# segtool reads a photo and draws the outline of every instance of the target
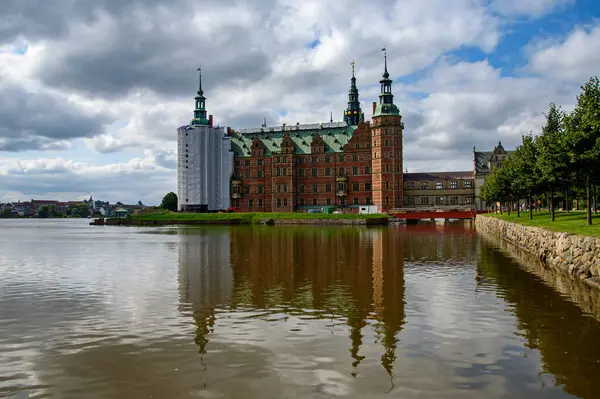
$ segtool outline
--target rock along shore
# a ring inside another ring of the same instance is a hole
[[[574,280],[581,281],[592,287],[600,290],[600,238],[583,236],[561,232],[555,232],[539,227],[525,226],[483,215],[477,215],[475,225],[477,231],[486,235],[500,238],[527,252],[540,262],[543,267],[554,270],[555,272],[568,275]]]

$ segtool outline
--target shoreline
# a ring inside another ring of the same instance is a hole
[[[145,215],[140,217],[124,218],[94,218],[89,225],[100,226],[155,226],[178,225],[249,225],[253,224],[262,225],[360,225],[364,226],[371,225],[388,225],[391,218],[387,215],[372,215],[364,217],[357,215],[331,215],[312,217],[302,214],[289,214],[285,215],[279,214],[272,215],[266,214],[224,214],[181,214],[172,217],[168,214],[160,214],[156,215]]]
[[[564,284],[558,283],[562,277],[568,277],[577,284],[600,292],[600,238],[569,233],[552,231],[541,227],[527,226],[492,217],[477,215],[475,225],[477,232],[487,239],[494,238],[505,244],[515,247],[516,257],[523,258],[522,252],[526,252],[528,261],[536,263],[547,272],[544,281],[560,290]],[[556,275],[552,278],[548,278],[548,271]]]

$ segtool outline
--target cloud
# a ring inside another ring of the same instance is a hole
[[[573,30],[570,34],[564,41],[557,43],[548,43],[546,47],[540,48],[536,53],[532,54],[529,63],[529,70],[555,80],[576,82],[583,83],[593,76],[598,74],[598,70],[597,66],[600,65],[600,24],[589,28],[581,27]]]
[[[190,122],[197,83],[196,68],[202,66],[207,108],[217,124],[238,128],[259,126],[266,116],[268,124],[328,122],[331,111],[335,120],[340,120],[348,99],[351,60],[355,63],[363,110],[370,119],[372,101],[377,100],[383,64],[381,47],[388,47],[388,67],[395,81],[393,91],[405,121],[404,154],[410,170],[469,169],[472,145],[485,150],[500,140],[508,147],[517,144],[521,134],[538,129],[550,100],[568,107],[599,61],[595,51],[600,42],[597,26],[576,28],[565,38],[550,37],[542,42],[532,34],[525,48],[510,47],[511,40],[505,42],[514,23],[524,24],[557,11],[566,12],[577,5],[571,0],[464,0],[378,1],[290,0],[171,0],[102,0],[64,0],[52,3],[31,0],[3,3],[0,27],[0,151],[9,152],[11,174],[0,174],[3,197],[21,192],[26,200],[33,194],[99,192],[111,199],[159,198],[175,186],[176,127]],[[508,46],[510,52],[526,52],[528,64],[519,70],[503,64]],[[31,149],[20,170],[11,157]],[[89,161],[78,155],[82,142],[93,155]],[[66,167],[51,174],[49,165]],[[86,162],[69,164],[69,156]]]
[[[168,151],[162,152],[146,151],[143,157],[134,158],[127,161],[103,165],[97,165],[57,158],[18,160],[9,158],[0,159],[0,187],[10,188],[10,192],[0,190],[0,200],[13,201],[17,196],[21,199],[48,197],[65,200],[86,197],[92,194],[97,198],[114,202],[136,202],[140,200],[148,204],[157,204],[165,193],[176,189],[176,173],[174,169],[174,154]]]

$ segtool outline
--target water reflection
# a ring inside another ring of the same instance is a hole
[[[353,377],[364,357],[360,353],[365,328],[371,323],[377,340],[382,346],[381,366],[391,375],[396,355],[397,337],[405,323],[403,262],[404,240],[387,229],[354,229],[326,228],[322,229],[290,228],[280,229],[275,235],[271,228],[236,228],[228,231],[213,231],[209,234],[182,236],[179,256],[180,286],[183,309],[193,308],[195,322],[198,326],[196,341],[201,353],[205,355],[208,336],[220,314],[257,311],[256,316],[264,320],[284,320],[293,317],[303,320],[325,320],[328,326],[347,324],[349,329],[348,341]]]
[[[539,350],[543,364],[543,372],[554,375],[555,385],[564,386],[565,391],[579,397],[590,398],[596,397],[600,391],[600,346],[597,341],[600,336],[600,324],[593,317],[586,317],[578,307],[553,289],[547,286],[537,277],[521,269],[517,263],[500,251],[491,243],[482,241],[477,269],[482,284],[497,286],[498,295],[513,306],[513,311],[518,321],[517,334],[525,338],[527,348]]]
[[[0,389],[0,397],[29,387],[31,397],[90,398],[193,397],[257,398],[394,397],[471,398],[490,397],[594,397],[600,386],[595,376],[600,373],[599,324],[564,297],[518,267],[502,253],[479,238],[467,224],[400,226],[381,228],[278,228],[251,226],[196,228],[98,228],[53,221],[43,228],[23,226],[15,231],[0,231],[0,275]],[[89,257],[89,248],[101,241],[102,250]]]

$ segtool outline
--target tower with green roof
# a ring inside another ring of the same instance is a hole
[[[384,46],[384,72],[380,81],[381,87],[381,92],[379,96],[379,104],[374,104],[371,132],[371,152],[373,180],[373,203],[378,206],[380,212],[384,212],[394,208],[402,208],[403,178],[402,138],[403,130],[402,117],[398,108],[393,102],[392,83],[387,66],[387,52]]]
[[[190,125],[200,125],[209,126],[209,119],[207,119],[207,114],[205,101],[206,101],[202,87],[202,77],[201,68],[198,68],[199,76],[199,87],[195,99],[195,103],[194,118],[191,120]]]

